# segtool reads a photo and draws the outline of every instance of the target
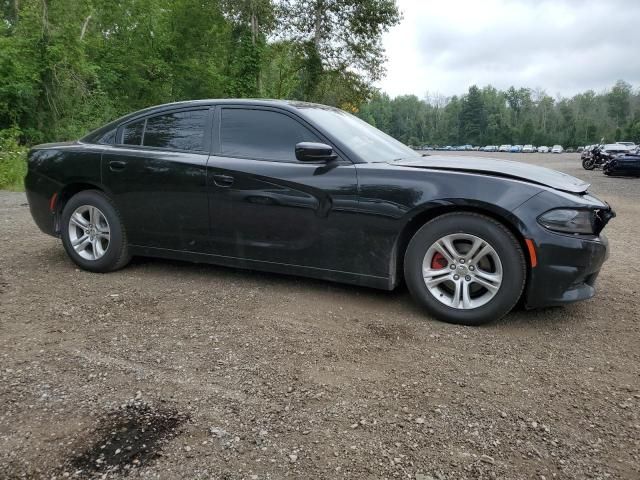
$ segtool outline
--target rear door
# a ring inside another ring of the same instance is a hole
[[[212,109],[205,107],[172,110],[133,120],[120,127],[116,135],[116,144],[103,153],[102,164],[103,182],[110,190],[124,221],[129,242],[134,245],[147,247],[199,252],[208,251],[208,211],[206,169],[210,140]]]
[[[348,271],[354,271],[353,256],[349,253],[354,246],[352,240],[356,223],[352,221],[357,209],[357,179],[354,165],[343,157],[329,164],[300,162],[295,157],[295,144],[305,141],[328,143],[312,127],[290,112],[274,108],[225,105],[217,109],[213,153],[208,162],[208,174],[210,193],[211,236],[213,253],[249,260]]]

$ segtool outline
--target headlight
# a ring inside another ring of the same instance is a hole
[[[585,234],[595,234],[594,221],[594,216],[593,211],[589,210],[561,209],[556,209],[547,212],[538,218],[539,223],[548,229],[554,231],[566,233]]]

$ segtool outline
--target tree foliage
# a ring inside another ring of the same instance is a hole
[[[511,87],[505,91],[500,91],[491,86],[481,88],[472,85],[465,95],[446,98],[441,95],[428,95],[423,99],[410,95],[391,98],[383,93],[361,106],[359,114],[363,119],[408,144],[458,145],[463,144],[483,145],[516,144],[552,145],[557,143],[572,147],[595,143],[603,137],[608,141],[625,140],[640,142],[640,93],[624,81],[619,81],[608,91],[598,94],[590,90],[572,97],[554,99],[543,91]]]
[[[263,97],[311,100],[353,108],[372,96],[372,82],[381,77],[384,59],[381,43],[381,34],[400,19],[394,0],[125,0],[0,0],[0,131],[14,128],[23,144],[77,137],[88,130],[122,114],[151,105],[194,98]]]

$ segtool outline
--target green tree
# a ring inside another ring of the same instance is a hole
[[[328,91],[322,88],[325,71],[330,78],[341,77],[342,86],[355,92],[361,91],[373,82],[379,80],[384,72],[384,54],[382,46],[382,34],[400,21],[400,15],[394,0],[283,0],[280,5],[281,22],[283,34],[300,46],[300,53],[303,58],[303,82],[301,92],[306,99],[322,101]],[[371,92],[364,92],[365,96],[369,96]]]
[[[625,125],[630,109],[631,85],[621,80],[618,80],[607,96],[609,114],[615,121],[616,128]]]
[[[475,85],[470,87],[468,93],[462,100],[460,115],[460,134],[465,141],[476,145],[480,144],[482,140],[484,140],[486,128],[486,114],[483,99],[479,88]]]

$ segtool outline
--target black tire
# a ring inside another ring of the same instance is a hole
[[[582,165],[585,170],[593,170],[595,167],[595,160],[590,158],[588,158],[582,161]]]
[[[81,268],[89,271],[103,273],[117,270],[125,266],[130,260],[128,249],[126,233],[117,209],[109,197],[99,190],[86,190],[78,193],[68,200],[63,209],[61,217],[61,236],[63,245],[69,257]],[[69,228],[71,216],[81,206],[88,206],[97,208],[107,220],[109,229],[109,241],[103,255],[96,259],[87,259],[82,257],[74,248],[71,243]]]
[[[424,307],[433,316],[446,322],[472,326],[481,325],[499,319],[508,313],[517,303],[525,287],[527,267],[522,249],[516,238],[505,226],[491,218],[478,214],[467,212],[459,212],[442,215],[430,221],[418,230],[411,240],[405,253],[404,264],[405,281],[414,299]],[[502,282],[493,297],[487,303],[476,308],[462,309],[446,305],[437,299],[427,287],[423,275],[423,261],[428,250],[439,239],[451,234],[465,234],[477,237],[490,245],[498,256],[502,266]]]

